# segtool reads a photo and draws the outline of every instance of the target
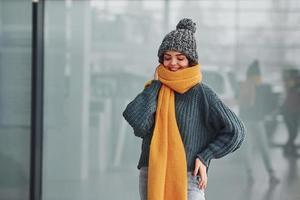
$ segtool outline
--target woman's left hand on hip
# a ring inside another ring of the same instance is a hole
[[[206,189],[207,185],[207,178],[206,167],[199,158],[196,158],[195,164],[195,168],[193,174],[195,176],[199,173],[200,177],[199,184],[199,188],[202,190]]]

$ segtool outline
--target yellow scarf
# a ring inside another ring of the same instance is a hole
[[[158,68],[158,76],[162,84],[159,94],[156,112],[155,125],[150,147],[150,151],[148,173],[148,200],[187,200],[187,165],[185,151],[176,120],[174,91],[180,93],[184,93],[203,79],[200,70],[200,65],[190,67],[174,72],[168,70],[162,64]]]

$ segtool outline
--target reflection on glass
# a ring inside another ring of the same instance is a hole
[[[0,1],[0,199],[23,200],[27,200],[29,197],[30,137],[30,131],[31,81],[31,15],[31,4],[24,1],[15,1]]]

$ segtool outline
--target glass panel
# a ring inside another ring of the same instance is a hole
[[[127,104],[142,90],[145,82],[153,77],[155,67],[158,65],[157,50],[165,34],[174,28],[181,17],[192,17],[197,23],[196,38],[205,81],[217,92],[221,99],[235,111],[239,109],[236,98],[239,93],[239,83],[244,80],[247,68],[254,59],[259,59],[264,82],[270,83],[277,96],[282,98],[284,92],[281,86],[281,70],[287,61],[299,65],[299,34],[298,15],[295,10],[290,13],[284,0],[243,1],[233,0],[229,1],[211,0],[194,1],[136,0],[55,1],[47,0],[45,10],[45,97],[43,173],[43,200],[109,199],[139,200],[137,163],[140,155],[141,140],[133,136],[133,129],[122,119],[122,112]],[[247,185],[247,176],[243,152],[238,150],[237,154],[212,162],[209,179],[210,185],[207,191],[209,199],[219,199],[226,195],[233,199],[243,199],[246,191],[249,200],[257,197],[261,199],[269,198],[272,188],[268,188],[268,174],[262,170],[258,156],[254,155],[253,172],[263,179],[256,180],[258,185],[265,185],[251,197],[251,186]],[[279,113],[270,120],[271,128],[266,132],[275,138],[268,138],[263,142],[278,142],[282,145],[286,138],[280,133],[286,133]],[[283,163],[281,154],[272,150],[274,169],[288,173],[287,167],[274,164]],[[280,134],[272,129],[273,123],[277,124]],[[298,4],[291,0],[290,6]],[[245,188],[236,192],[241,185]],[[211,76],[205,72],[214,72]],[[227,182],[234,177],[234,181]]]
[[[139,139],[129,135],[130,129],[122,118],[122,110],[130,97],[139,91],[142,85],[147,79],[145,73],[148,69],[140,66],[150,66],[149,59],[145,59],[142,55],[154,48],[141,48],[145,41],[149,43],[155,38],[159,29],[154,28],[149,32],[149,26],[145,24],[149,22],[159,28],[159,24],[152,23],[153,18],[145,12],[143,20],[136,18],[137,14],[130,14],[129,10],[134,10],[141,5],[127,2],[121,4],[105,1],[46,1],[45,10],[45,100],[43,174],[43,199],[120,199],[138,199],[136,184],[138,176],[136,168],[136,160],[139,155]],[[136,68],[141,68],[145,72],[133,73]],[[135,59],[129,59],[131,54],[136,54]],[[118,192],[114,192],[115,188],[118,188]]]
[[[224,91],[224,85],[225,87],[224,81],[224,77],[223,79],[222,75],[226,75],[227,74],[222,74],[218,71],[212,72],[214,71],[207,71],[203,70],[203,81],[214,89],[214,91],[221,95]]]
[[[31,30],[32,26],[31,22],[32,10],[30,1],[23,1],[12,0],[8,1],[0,1],[0,199],[25,200],[29,199],[30,157],[30,134],[31,96]]]

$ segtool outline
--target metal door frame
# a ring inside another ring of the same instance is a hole
[[[44,64],[44,7],[45,3],[44,0],[32,0],[32,67],[31,71],[32,75],[31,88],[31,129],[30,152],[30,177],[29,200],[42,200],[42,175],[43,141],[43,102]]]

